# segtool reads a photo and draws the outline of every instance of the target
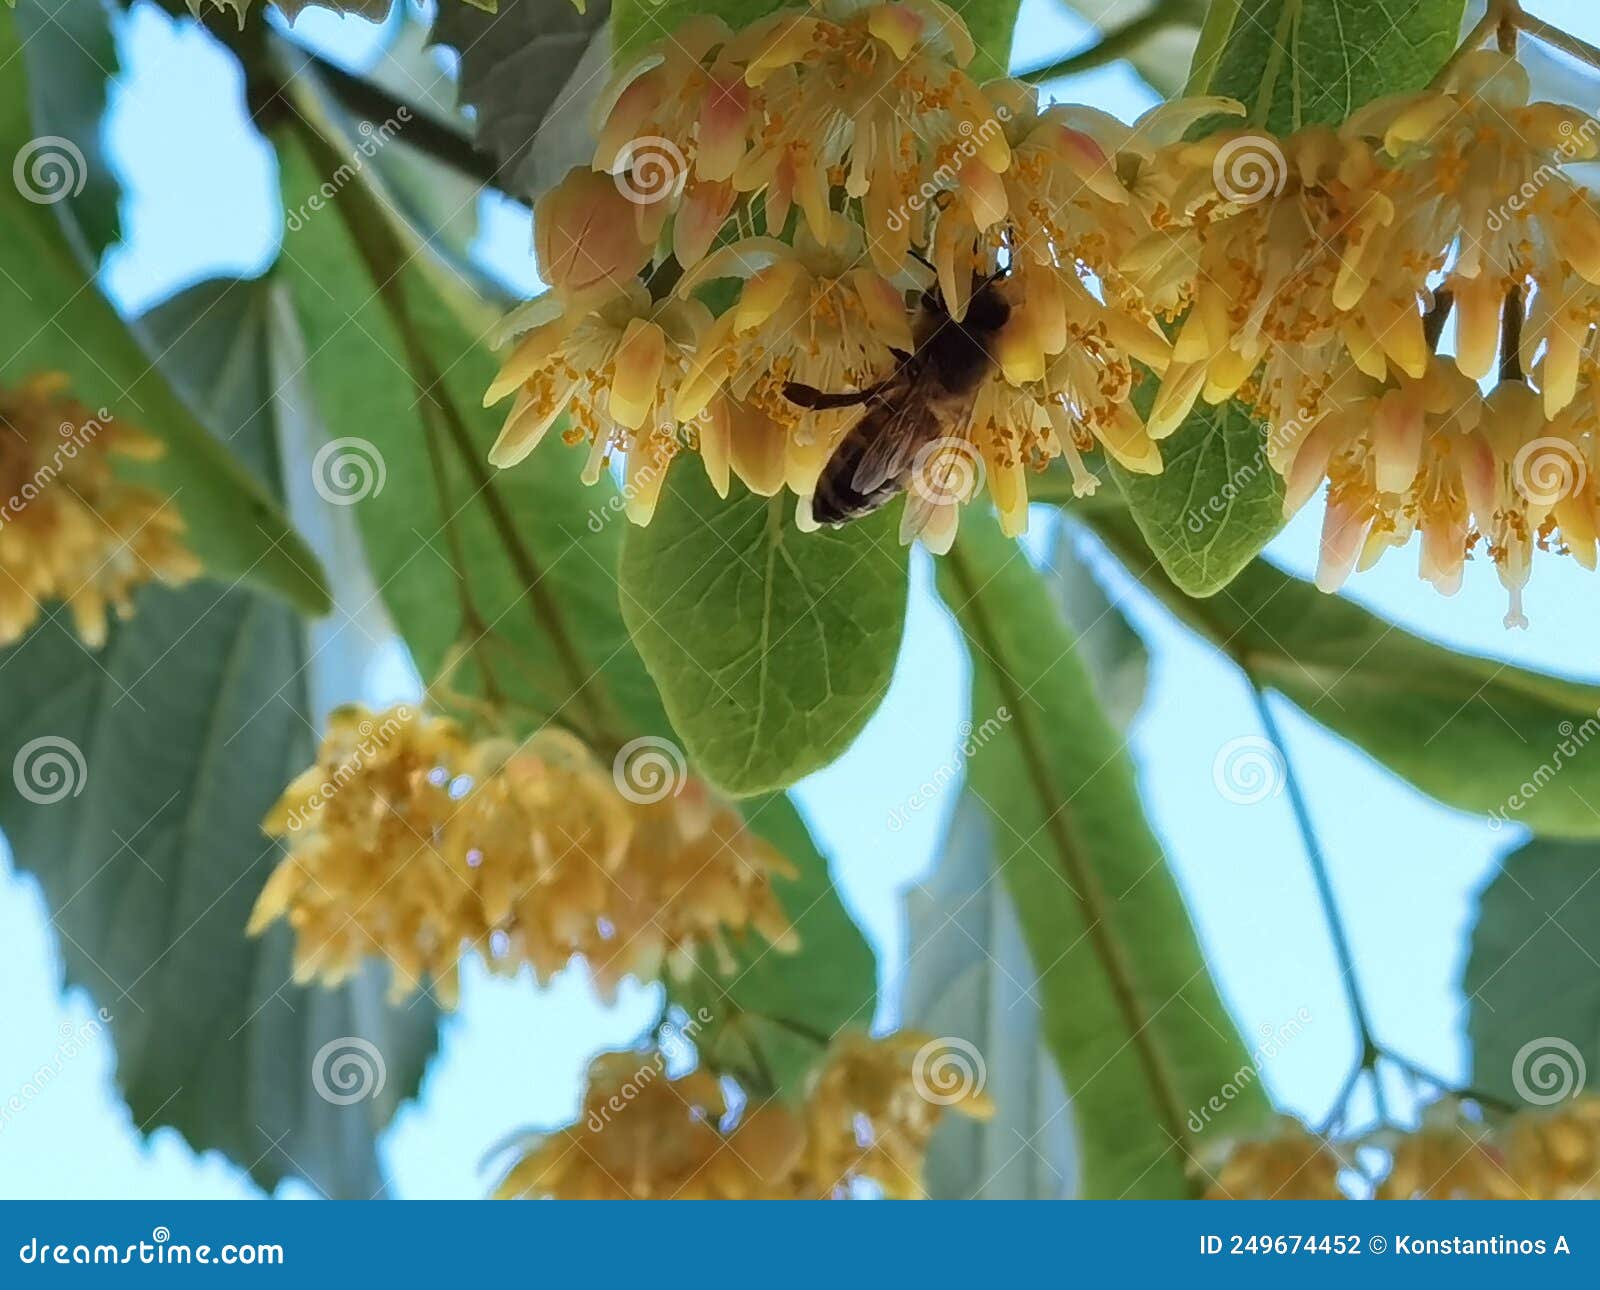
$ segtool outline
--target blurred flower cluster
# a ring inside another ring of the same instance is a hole
[[[1129,126],[1087,106],[1045,103],[1024,83],[972,79],[973,44],[961,20],[937,0],[828,0],[805,11],[782,11],[739,31],[702,16],[627,62],[599,105],[596,155],[538,203],[534,236],[547,292],[507,320],[514,343],[488,401],[516,396],[492,460],[515,465],[565,413],[567,439],[587,446],[589,480],[620,455],[631,518],[647,523],[673,457],[692,448],[720,492],[734,475],[762,495],[792,490],[804,525],[822,467],[863,408],[803,408],[784,396],[790,381],[831,392],[870,391],[892,375],[916,342],[914,302],[929,288],[959,321],[975,283],[997,272],[1011,311],[958,433],[982,464],[942,506],[906,508],[912,535],[939,551],[954,537],[955,511],[985,483],[1009,533],[1026,526],[1027,472],[1063,457],[1081,494],[1097,484],[1083,457],[1095,449],[1136,473],[1162,470],[1161,444],[1201,401],[1243,400],[1263,421],[1262,457],[1285,478],[1289,513],[1328,484],[1319,584],[1326,589],[1420,533],[1422,577],[1449,593],[1475,549],[1492,559],[1513,600],[1507,623],[1523,623],[1520,598],[1535,547],[1596,563],[1600,210],[1567,168],[1596,156],[1600,122],[1578,109],[1529,100],[1528,75],[1511,54],[1468,50],[1434,89],[1371,103],[1338,128],[1310,128],[1283,139],[1227,123],[1243,109],[1227,99],[1173,100]],[[1191,127],[1223,125],[1196,142]]]
[[[634,1051],[605,1053],[591,1065],[581,1120],[564,1130],[526,1140],[496,1193],[499,1198],[628,1199],[819,1199],[848,1197],[864,1185],[891,1198],[921,1198],[923,1162],[933,1130],[947,1109],[979,1119],[992,1115],[993,1105],[976,1085],[931,1094],[920,1073],[919,1057],[938,1043],[925,1035],[903,1030],[880,1040],[849,1031],[834,1039],[797,1107],[772,1099],[757,1103],[742,1089],[738,1111],[730,1111],[726,1082],[701,1069],[670,1079],[659,1053]]]
[[[120,479],[113,460],[150,461],[162,456],[164,445],[105,409],[91,410],[69,395],[67,377],[58,372],[30,376],[13,388],[0,388],[0,645],[16,642],[38,619],[43,601],[65,601],[79,636],[92,647],[106,642],[108,609],[123,618],[132,613],[131,593],[146,583],[182,584],[199,573],[200,564],[183,543],[184,522],[167,498],[149,488]]]
[[[499,739],[473,740],[451,719],[401,707],[376,714],[352,705],[333,712],[315,763],[294,779],[263,824],[268,833],[288,840],[287,854],[267,881],[249,923],[253,935],[284,918],[296,934],[295,978],[336,986],[374,956],[392,964],[394,998],[408,997],[428,981],[447,1006],[457,1000],[459,959],[474,949],[493,970],[512,974],[527,964],[542,983],[580,955],[601,991],[610,995],[626,975],[648,981],[668,972],[688,973],[704,949],[728,960],[726,937],[755,932],[781,952],[798,943],[770,884],[791,867],[701,782],[686,777],[659,794],[634,794],[576,738],[549,726],[521,744]]]
[[[1427,1107],[1419,1127],[1409,1132],[1386,1129],[1352,1143],[1334,1143],[1284,1119],[1264,1135],[1228,1144],[1206,1192],[1211,1199],[1342,1199],[1348,1196],[1340,1174],[1351,1180],[1367,1170],[1359,1159],[1363,1152],[1386,1163],[1374,1189],[1379,1199],[1600,1199],[1600,1097],[1580,1096],[1552,1107],[1529,1106],[1491,1127],[1452,1097]]]

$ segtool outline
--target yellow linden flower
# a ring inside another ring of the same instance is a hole
[[[1173,359],[1149,418],[1151,434],[1159,438],[1179,426],[1199,397],[1215,405],[1241,394],[1254,381],[1254,400],[1275,420],[1314,412],[1326,376],[1348,351],[1362,369],[1381,379],[1392,362],[1401,372],[1420,377],[1427,356],[1421,303],[1427,266],[1406,267],[1375,288],[1345,300],[1340,282],[1353,248],[1393,207],[1384,190],[1398,181],[1379,165],[1365,143],[1343,141],[1326,129],[1309,129],[1279,143],[1259,134],[1226,130],[1181,150],[1185,163],[1209,177],[1215,193],[1194,215],[1190,247],[1166,229],[1153,233],[1126,257],[1125,267],[1136,284],[1169,291],[1174,245],[1196,260],[1190,310],[1173,344]]]
[[[1464,1118],[1455,1102],[1444,1102],[1427,1109],[1420,1127],[1391,1144],[1391,1169],[1377,1192],[1378,1199],[1525,1199],[1528,1193],[1508,1170],[1504,1153],[1484,1126]]]
[[[162,456],[164,445],[106,410],[92,411],[68,395],[66,375],[46,372],[28,377],[15,387],[0,388],[0,645],[16,642],[37,621],[44,600],[64,600],[84,643],[97,647],[106,642],[108,609],[126,619],[132,612],[132,593],[152,580],[176,586],[197,575],[201,566],[183,544],[184,524],[176,509],[158,492],[120,480],[111,465],[116,456],[146,461]]]
[[[703,947],[721,955],[723,970],[731,970],[724,937],[758,933],[781,953],[798,943],[770,886],[773,877],[794,875],[786,860],[747,828],[738,812],[718,799],[698,780],[687,780],[657,801],[630,800],[581,743],[546,731],[506,759],[497,745],[474,757],[480,779],[446,829],[445,853],[481,901],[486,959],[495,970],[515,972],[526,962],[542,982],[582,955],[599,989],[610,997],[624,976],[653,979],[665,969],[681,974],[690,971]]]
[[[696,266],[679,284],[680,297],[719,277],[743,280],[736,302],[701,335],[696,354],[676,397],[675,414],[685,423],[702,417],[698,447],[718,492],[726,497],[730,470],[755,492],[770,496],[786,484],[798,495],[810,495],[827,455],[842,433],[862,415],[861,407],[808,412],[785,396],[784,383],[794,380],[824,391],[858,390],[872,386],[889,374],[914,343],[903,291],[865,262],[863,236],[858,226],[847,222],[836,245],[823,246],[805,228],[797,232],[793,247],[771,237],[745,239],[719,249]],[[734,401],[718,406],[724,392]]]
[[[1523,1110],[1513,1117],[1504,1135],[1507,1171],[1530,1199],[1600,1199],[1600,1099],[1585,1095],[1549,1109]]]
[[[1463,561],[1472,543],[1472,515],[1489,516],[1494,497],[1494,447],[1481,431],[1482,399],[1475,385],[1452,367],[1436,361],[1419,380],[1375,381],[1348,363],[1328,386],[1314,421],[1294,423],[1273,435],[1268,456],[1286,478],[1285,511],[1292,516],[1327,478],[1329,489],[1317,583],[1325,592],[1337,590],[1354,568],[1368,568],[1389,548],[1405,544],[1414,532],[1422,532],[1422,576],[1447,595],[1459,588]]]
[[[870,1181],[891,1198],[923,1198],[922,1167],[933,1131],[947,1109],[980,1120],[993,1115],[993,1102],[983,1091],[982,1066],[950,1063],[956,1053],[947,1042],[913,1031],[901,1031],[879,1040],[850,1031],[837,1037],[809,1092],[806,1107],[805,1175],[811,1195],[844,1196],[856,1181]]]
[[[652,514],[669,464],[684,443],[673,402],[699,339],[711,322],[710,312],[697,301],[672,298],[654,303],[641,283],[629,281],[618,294],[591,308],[546,295],[507,321],[511,328],[525,328],[484,398],[486,407],[515,392],[515,400],[489,460],[501,469],[517,464],[533,450],[564,411],[571,414],[564,436],[570,443],[587,442],[590,452],[582,475],[587,483],[596,482],[614,452],[626,456],[625,493],[629,518],[644,524]]]
[[[811,234],[821,243],[832,243],[838,231],[828,198],[834,185],[862,203],[870,255],[881,273],[898,273],[917,234],[923,186],[962,155],[963,141],[976,141],[977,152],[994,172],[1004,170],[1009,152],[1003,134],[993,128],[994,109],[963,69],[975,51],[963,21],[939,0],[898,0],[859,7],[828,2],[805,13],[779,12],[739,36],[740,49],[747,54],[745,81],[760,93],[764,111],[751,148],[734,172],[734,185],[744,192],[768,191],[769,231],[774,197],[781,212],[791,200],[801,208]]]
[[[1405,184],[1394,200],[1398,212],[1363,249],[1352,277],[1371,281],[1420,264],[1444,269],[1443,287],[1456,298],[1458,317],[1457,364],[1475,380],[1490,374],[1498,351],[1503,303],[1509,291],[1551,293],[1524,336],[1528,354],[1549,339],[1545,410],[1553,416],[1574,394],[1579,354],[1587,346],[1600,275],[1600,207],[1560,169],[1566,163],[1590,160],[1600,153],[1600,122],[1579,109],[1546,102],[1529,103],[1529,76],[1512,55],[1481,49],[1464,57],[1438,90],[1383,100],[1357,113],[1343,128],[1347,136],[1371,141],[1393,158]]]
[[[531,1138],[494,1193],[497,1199],[782,1199],[797,1196],[791,1180],[803,1148],[803,1128],[796,1117],[776,1102],[745,1111],[737,1127],[725,1133],[718,1127],[728,1108],[719,1080],[702,1070],[669,1079],[664,1054],[650,1049],[601,1054],[591,1065],[580,1121],[548,1136]]]
[[[644,980],[694,970],[702,953],[711,953],[724,973],[735,969],[727,941],[759,934],[776,952],[792,952],[798,941],[771,886],[774,878],[794,876],[790,864],[698,780],[684,779],[659,795],[640,793],[572,736],[547,727],[519,746],[497,738],[472,745],[454,722],[401,707],[379,714],[354,706],[333,713],[316,763],[296,778],[263,824],[268,834],[289,839],[289,853],[267,881],[250,920],[251,935],[284,917],[296,933],[296,980],[338,985],[371,956],[393,964],[395,997],[405,997],[431,977],[448,1007],[457,1000],[457,962],[464,949],[476,948],[492,970],[513,974],[527,964],[542,983],[582,956],[599,990],[611,997],[625,975]]]
[[[1294,1121],[1283,1117],[1267,1133],[1220,1144],[1222,1159],[1211,1176],[1205,1198],[1216,1200],[1335,1200],[1345,1198],[1337,1179],[1345,1164],[1331,1144],[1310,1133]]]
[[[560,297],[576,297],[585,301],[622,293],[650,260],[658,226],[646,206],[631,201],[611,177],[577,167],[539,200],[535,207],[534,240],[536,261],[541,279]]]
[[[296,933],[294,980],[335,986],[352,976],[369,956],[385,957],[393,966],[392,998],[405,998],[430,977],[448,1006],[457,994],[457,965],[463,943],[483,938],[482,912],[471,887],[442,860],[437,847],[457,803],[451,787],[466,766],[469,747],[456,723],[401,706],[376,714],[354,704],[332,713],[315,763],[293,781],[262,825],[267,834],[287,840],[288,850],[258,898],[247,929],[254,936],[282,917]]]

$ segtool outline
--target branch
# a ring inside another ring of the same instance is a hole
[[[350,113],[377,126],[398,120],[405,124],[394,136],[411,148],[525,205],[525,199],[507,189],[496,158],[478,148],[469,136],[437,118],[428,110],[402,99],[370,81],[297,44],[294,48],[316,79]]]
[[[1152,8],[1123,24],[1104,33],[1096,43],[1052,63],[1018,73],[1016,78],[1025,82],[1038,83],[1089,70],[1129,55],[1148,38],[1171,27],[1190,24],[1190,6],[1182,0],[1159,0]]]

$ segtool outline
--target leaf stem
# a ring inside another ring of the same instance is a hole
[[[1376,1040],[1369,1013],[1359,983],[1353,950],[1336,900],[1327,863],[1310,815],[1308,802],[1265,690],[1247,672],[1254,704],[1267,737],[1276,752],[1283,770],[1284,787],[1297,825],[1329,931],[1360,1044],[1360,1059],[1356,1074],[1370,1072],[1378,1118],[1387,1123],[1389,1117],[1380,1076],[1375,1066],[1384,1051]],[[1348,1100],[1348,1087],[1341,1100]]]
[[[1028,699],[1017,687],[1008,668],[998,664],[991,670],[996,684],[1005,696],[1028,777],[1043,809],[1046,830],[1084,918],[1085,935],[1101,965],[1114,1001],[1144,1073],[1164,1129],[1184,1156],[1184,1173],[1192,1187],[1194,1155],[1183,1102],[1165,1053],[1150,1026],[1152,1017],[1143,1006],[1127,954],[1114,932],[1107,903],[1096,872],[1083,856],[1067,825],[1062,795],[1053,783],[1041,735],[1037,732]],[[984,654],[998,661],[1005,653],[982,598],[982,588],[959,540],[943,558],[964,599],[960,608],[953,607]]]

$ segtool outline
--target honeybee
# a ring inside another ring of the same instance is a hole
[[[929,446],[962,433],[983,382],[994,367],[993,339],[1010,317],[1012,306],[1004,291],[1005,269],[1000,269],[976,284],[963,319],[953,318],[937,286],[924,291],[913,328],[914,352],[894,351],[899,364],[887,380],[861,391],[827,392],[796,382],[785,383],[785,397],[810,411],[866,405],[866,412],[837,446],[822,469],[812,500],[812,518],[819,524],[838,525],[872,513],[906,490],[917,470],[952,472],[971,469],[973,458],[953,451],[929,463],[918,458]],[[918,482],[911,504],[926,508],[957,490],[946,488],[942,478]]]

